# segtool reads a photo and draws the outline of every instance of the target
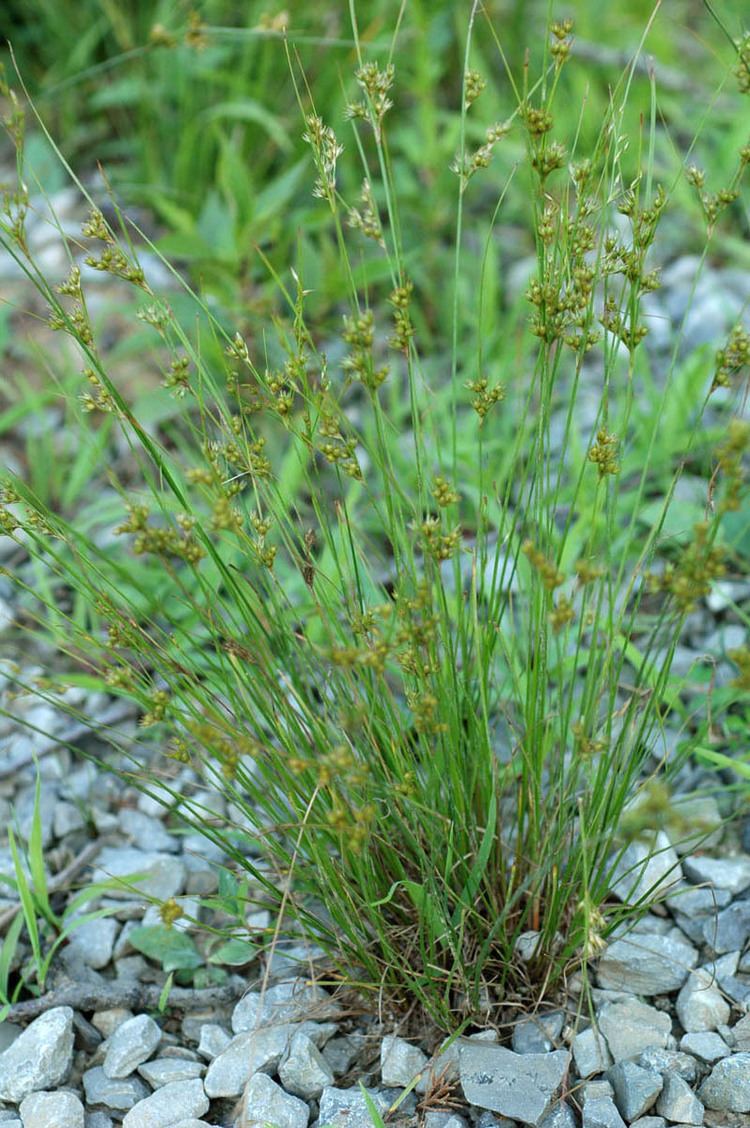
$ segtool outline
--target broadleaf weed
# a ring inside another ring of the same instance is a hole
[[[358,91],[348,106],[350,142],[319,114],[291,52],[290,63],[314,165],[313,195],[339,253],[341,330],[336,340],[316,324],[315,299],[301,266],[287,275],[266,260],[285,307],[262,340],[245,340],[184,284],[202,326],[198,335],[151,293],[131,241],[116,235],[94,207],[81,235],[100,244],[96,267],[145,291],[141,319],[152,327],[165,390],[179,407],[160,428],[140,422],[91,324],[84,287],[71,283],[62,294],[28,265],[50,307],[50,325],[78,342],[89,411],[108,415],[129,446],[132,461],[118,533],[133,551],[102,545],[17,478],[6,484],[2,522],[90,611],[86,628],[45,596],[57,633],[109,689],[138,703],[144,736],[220,789],[242,815],[243,827],[212,828],[260,896],[276,901],[280,928],[302,928],[325,947],[341,972],[399,1006],[413,1002],[440,1027],[501,1015],[505,1003],[556,991],[570,967],[595,955],[615,925],[647,904],[615,906],[608,895],[622,847],[617,824],[639,787],[664,716],[678,695],[668,667],[686,617],[728,567],[720,521],[742,494],[747,433],[734,422],[713,453],[703,451],[705,513],[682,543],[671,545],[662,530],[684,464],[695,452],[709,396],[726,381],[740,396],[747,349],[735,333],[704,380],[682,444],[659,451],[659,431],[674,395],[677,351],[656,392],[647,435],[636,403],[644,383],[642,297],[659,285],[651,256],[672,192],[656,182],[652,140],[634,175],[625,172],[642,140],[622,131],[634,65],[619,84],[591,152],[557,127],[556,110],[571,47],[569,26],[554,24],[538,77],[514,75],[493,32],[516,101],[471,150],[486,97],[467,42],[459,137],[453,310],[448,355],[422,356],[419,335],[432,306],[414,250],[406,253],[388,131],[400,112],[398,78],[390,64],[365,59],[352,3]],[[537,259],[515,365],[499,362],[485,339],[489,288],[473,307],[462,305],[475,187],[495,167],[504,169],[499,203],[520,184]],[[1,238],[26,262],[23,186],[7,203]],[[708,243],[747,162],[743,156],[727,194],[705,202]],[[351,149],[359,159],[360,199],[345,200],[339,172]],[[188,823],[208,833],[200,814],[174,790],[174,804]],[[664,505],[643,534],[642,509],[655,493]]]

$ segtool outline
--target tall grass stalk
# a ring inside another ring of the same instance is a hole
[[[49,303],[51,325],[77,342],[84,372],[80,435],[97,436],[97,416],[110,415],[131,449],[127,480],[111,480],[124,499],[119,547],[84,533],[16,476],[6,482],[2,526],[55,576],[38,618],[99,683],[139,704],[144,734],[220,789],[242,815],[242,826],[211,827],[210,812],[173,789],[180,816],[223,843],[286,917],[322,944],[350,983],[421,1011],[444,1030],[555,991],[569,971],[597,953],[619,920],[640,908],[611,900],[612,874],[622,850],[617,823],[640,786],[673,692],[668,668],[686,616],[725,568],[719,523],[739,499],[748,428],[727,413],[727,437],[712,455],[701,442],[702,412],[716,387],[736,384],[748,343],[738,330],[706,382],[664,489],[659,430],[672,393],[672,371],[661,381],[645,435],[633,411],[644,381],[642,296],[659,285],[651,250],[673,189],[657,185],[652,146],[622,132],[632,70],[615,90],[593,151],[579,151],[577,135],[556,137],[555,113],[571,45],[571,26],[552,22],[540,75],[507,73],[516,100],[473,150],[465,124],[482,113],[482,83],[467,45],[457,183],[456,310],[450,356],[422,356],[418,327],[429,313],[430,295],[413,289],[398,233],[399,182],[389,156],[388,127],[399,92],[388,64],[369,62],[353,21],[359,64],[346,144],[317,110],[291,58],[320,199],[342,257],[342,337],[326,340],[316,322],[315,299],[299,270],[276,276],[287,308],[262,339],[247,342],[188,287],[199,329],[187,328],[144,279],[125,220],[116,231],[94,205],[82,233],[92,263],[144,292],[140,318],[154,329],[154,357],[181,412],[162,427],[143,427],[95,335],[77,265],[61,284],[39,272],[24,237],[29,198],[23,184],[6,198],[2,240]],[[492,244],[505,193],[522,190],[538,261],[524,326],[484,338],[489,267],[471,308],[462,308],[467,257]],[[660,533],[688,452],[706,477],[706,518],[676,546]],[[482,181],[501,203],[485,231],[469,231],[462,204]],[[362,163],[363,192],[357,203],[341,196],[336,166],[353,151]],[[658,490],[664,501],[660,518],[644,537],[638,507]],[[623,181],[622,155],[628,147],[647,153],[637,179]],[[743,149],[735,180],[715,199],[707,239],[750,157]],[[581,388],[592,389],[598,376],[598,406],[583,419]],[[10,102],[11,133],[22,155],[23,123]]]

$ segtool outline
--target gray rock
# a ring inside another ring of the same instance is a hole
[[[473,1105],[494,1111],[526,1124],[537,1125],[551,1109],[570,1064],[570,1054],[564,1051],[556,1051],[546,1054],[518,1054],[499,1046],[466,1040],[461,1046],[459,1057],[460,1078],[465,1098]]]
[[[575,1115],[570,1106],[565,1101],[560,1101],[553,1108],[540,1122],[539,1128],[577,1128],[577,1123]]]
[[[605,1078],[585,1082],[580,1086],[579,1093],[581,1103],[584,1104],[588,1101],[606,1097],[610,1098],[614,1098],[614,1089],[610,1082]]]
[[[750,1112],[750,1053],[740,1052],[719,1061],[703,1083],[698,1093],[700,1099],[706,1107],[715,1110],[738,1112]]]
[[[381,1045],[380,1067],[382,1084],[386,1087],[407,1087],[417,1075],[425,1071],[429,1059],[419,1048],[396,1036],[390,1035],[383,1038]],[[426,1091],[428,1078],[425,1074],[415,1086],[415,1091],[422,1093]]]
[[[660,1116],[646,1116],[634,1121],[630,1128],[666,1128],[666,1122],[664,1118]]]
[[[232,1029],[237,1034],[265,1026],[314,1019],[334,1017],[338,1009],[331,1001],[329,993],[322,988],[301,978],[276,984],[264,993],[258,992],[247,993],[236,1005],[232,1015]]]
[[[476,1119],[476,1128],[517,1128],[516,1122],[503,1116],[500,1116],[488,1110],[480,1112]]]
[[[140,1078],[134,1076],[118,1079],[109,1079],[101,1066],[96,1066],[84,1072],[82,1078],[87,1105],[103,1105],[113,1110],[127,1111],[150,1094],[148,1087]]]
[[[333,1084],[334,1072],[310,1037],[299,1030],[292,1036],[288,1052],[280,1064],[278,1072],[280,1082],[288,1093],[307,1100],[316,1099],[325,1087]]]
[[[629,1122],[641,1116],[653,1106],[662,1090],[664,1082],[660,1074],[651,1070],[647,1070],[631,1061],[620,1061],[608,1071],[607,1076],[613,1087],[615,1102],[619,1111],[625,1120]]]
[[[731,1029],[729,1033],[731,1040],[730,1044],[735,1051],[740,1052],[750,1053],[750,1013],[742,1017]]]
[[[320,1096],[318,1125],[330,1125],[334,1128],[372,1128],[372,1121],[362,1092],[358,1088],[342,1089],[327,1086]],[[387,1111],[391,1102],[387,1096],[378,1090],[366,1089],[368,1095],[382,1117]]]
[[[94,1111],[86,1111],[84,1117],[84,1128],[113,1128],[113,1120],[108,1114],[100,1110]]]
[[[671,1021],[668,1015],[636,999],[631,999],[621,1002],[608,1003],[601,1007],[598,1013],[598,1021],[600,1032],[606,1037],[609,1050],[615,1062],[627,1058],[634,1057],[649,1047],[665,1048],[671,1033]],[[641,1061],[645,1068],[649,1068]]]
[[[678,856],[664,831],[658,831],[652,847],[641,841],[631,843],[624,851],[614,866],[611,891],[621,901],[633,904],[642,900],[653,900],[666,894],[683,876]]]
[[[582,1118],[582,1128],[625,1128],[625,1124],[614,1102],[611,1097],[599,1097],[587,1101],[583,1107]]]
[[[265,1125],[272,1124],[276,1128],[307,1128],[310,1112],[307,1104],[296,1097],[289,1095],[265,1073],[256,1073],[250,1080],[245,1090],[244,1105],[248,1125],[255,1124]]]
[[[104,1038],[110,1038],[117,1028],[128,1020],[134,1018],[133,1013],[130,1009],[122,1007],[114,1007],[95,1012],[92,1016],[92,1023],[97,1030],[102,1034]]]
[[[67,949],[68,954],[72,954],[90,968],[99,969],[106,967],[111,959],[115,940],[120,926],[118,922],[109,916],[84,922],[76,926],[70,937]]]
[[[103,1063],[104,1073],[111,1079],[120,1079],[128,1076],[151,1056],[161,1041],[162,1031],[156,1022],[148,1016],[142,1014],[125,1021],[115,1031],[109,1040]]]
[[[531,1018],[517,1022],[513,1027],[512,1038],[512,1047],[513,1051],[520,1054],[531,1053],[546,1053],[552,1050],[555,1042],[561,1032],[564,1021],[564,1015],[559,1011],[544,1015],[536,1015]]]
[[[742,856],[720,859],[699,855],[693,855],[682,859],[683,870],[687,879],[696,884],[708,884],[727,891],[734,897],[750,887],[750,857]]]
[[[133,847],[112,847],[103,847],[97,858],[97,864],[92,878],[92,882],[102,882],[114,877],[123,882],[109,891],[109,896],[118,899],[130,900],[142,897],[163,901],[183,892],[186,876],[186,869],[182,860],[171,855],[144,851]],[[135,879],[136,874],[144,875]]]
[[[680,1043],[680,1050],[708,1064],[712,1064],[728,1055],[732,1052],[718,1033],[705,1031],[685,1034]]]
[[[141,842],[147,843],[150,851],[160,853],[176,853],[180,851],[180,840],[168,832],[159,818],[153,818],[136,809],[125,807],[119,811],[118,820],[121,829],[136,845]]]
[[[71,1092],[49,1092],[37,1091],[26,1096],[21,1103],[19,1111],[25,1128],[66,1128],[84,1128],[84,1108],[77,1096]]]
[[[19,1104],[30,1092],[53,1089],[66,1081],[72,1064],[74,1040],[73,1025],[73,1010],[69,1007],[58,1007],[50,1010],[32,1022],[0,1056],[0,1099]]]
[[[324,1057],[337,1077],[347,1073],[358,1056],[361,1052],[365,1042],[364,1034],[352,1034],[335,1037],[328,1041],[322,1051]]]
[[[201,1063],[179,1058],[168,1058],[165,1057],[146,1062],[138,1066],[138,1072],[154,1089],[171,1082],[190,1080],[201,1077],[206,1067]]]
[[[750,901],[733,903],[718,913],[716,917],[708,919],[703,926],[703,934],[706,942],[713,951],[719,954],[742,950],[750,936]]]
[[[79,808],[73,803],[65,801],[58,801],[55,808],[53,827],[55,838],[62,839],[71,833],[82,829],[85,825],[85,820]]]
[[[696,1062],[690,1055],[675,1050],[650,1047],[642,1052],[637,1059],[637,1063],[644,1068],[653,1070],[665,1075],[669,1072],[673,1072],[689,1083],[693,1083],[697,1076]]]
[[[456,1113],[439,1110],[427,1110],[424,1114],[424,1128],[468,1128],[468,1124],[464,1117]]]
[[[318,1049],[322,1049],[338,1031],[338,1024],[333,1022],[325,1023],[306,1021],[298,1025],[298,1032],[307,1035]]]
[[[594,1074],[603,1072],[613,1063],[605,1038],[594,1027],[590,1027],[574,1037],[572,1045],[572,1051],[579,1077],[586,1078]]]
[[[123,1128],[171,1128],[181,1120],[201,1117],[209,1108],[209,1101],[204,1091],[202,1082],[198,1079],[186,1081],[172,1082],[162,1087],[134,1106],[126,1115],[123,1121]]]
[[[205,1120],[193,1118],[188,1119],[179,1121],[179,1122],[170,1128],[211,1128],[211,1125]]]
[[[627,990],[644,996],[670,993],[680,989],[698,960],[698,951],[685,941],[681,942],[669,936],[644,933],[636,933],[610,943],[600,958],[597,967],[597,981],[601,987],[612,990]]]
[[[198,1053],[203,1057],[209,1060],[213,1059],[226,1049],[232,1038],[221,1025],[213,1023],[206,1023],[201,1026],[198,1048]]]
[[[240,1095],[250,1077],[259,1072],[274,1072],[286,1052],[295,1028],[292,1023],[248,1031],[235,1036],[226,1048],[209,1064],[204,1081],[205,1091],[209,1097],[235,1097]]]
[[[702,968],[691,973],[678,995],[676,1002],[676,1011],[683,1028],[687,1033],[716,1030],[717,1025],[727,1022],[730,1016],[731,1009],[717,986],[715,977],[709,970]]]
[[[670,910],[692,917],[706,916],[710,914],[715,914],[717,910],[725,907],[732,902],[732,895],[725,889],[706,887],[697,887],[683,882],[666,899],[666,903]]]
[[[704,1107],[692,1091],[686,1081],[673,1072],[669,1072],[664,1075],[664,1085],[656,1105],[656,1112],[670,1121],[685,1124],[703,1125],[704,1116]]]

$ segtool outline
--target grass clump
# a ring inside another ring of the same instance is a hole
[[[86,263],[141,291],[140,322],[151,327],[163,388],[178,407],[161,426],[143,426],[97,339],[72,239],[70,276],[52,281],[38,271],[24,237],[28,198],[23,184],[6,197],[2,240],[45,297],[52,327],[73,339],[81,355],[81,434],[95,438],[103,415],[130,450],[127,475],[110,477],[124,504],[116,545],[86,533],[15,476],[5,483],[2,528],[42,562],[50,576],[38,620],[100,685],[139,704],[142,734],[223,790],[242,825],[215,826],[208,812],[175,791],[180,816],[226,846],[279,913],[279,928],[301,928],[323,945],[347,979],[405,1009],[414,1003],[441,1029],[490,1018],[559,987],[568,972],[597,953],[621,916],[639,909],[610,900],[621,814],[637,792],[665,719],[678,697],[669,667],[687,615],[733,564],[721,524],[741,498],[748,431],[731,410],[746,378],[747,358],[739,328],[708,370],[665,454],[661,432],[683,378],[675,353],[668,373],[653,378],[644,355],[642,298],[660,285],[653,246],[681,174],[655,169],[654,138],[622,132],[633,70],[625,72],[591,148],[556,124],[562,73],[571,62],[571,23],[551,22],[538,75],[514,71],[489,25],[513,97],[503,114],[475,123],[487,97],[467,39],[457,152],[454,272],[432,284],[452,290],[448,353],[421,354],[431,297],[413,283],[419,256],[404,233],[388,136],[400,93],[392,64],[366,58],[353,21],[358,60],[345,134],[323,118],[290,55],[315,176],[312,189],[339,254],[339,334],[316,322],[316,300],[300,268],[281,272],[265,258],[285,306],[264,335],[249,341],[192,291],[192,326],[151,290],[124,220],[118,228],[94,206],[81,234]],[[523,319],[498,310],[492,268],[497,220],[510,193],[524,202],[537,256]],[[684,465],[706,481],[701,517],[676,538],[664,533]],[[706,255],[720,213],[734,204],[749,155],[744,148],[732,181],[706,204]],[[361,163],[359,200],[342,197],[338,169],[353,152]],[[495,198],[482,227],[464,217],[473,190],[483,181]],[[704,424],[712,393],[725,387],[722,409]],[[623,175],[623,153],[638,154],[636,175]],[[15,142],[22,153],[21,114],[10,110]]]

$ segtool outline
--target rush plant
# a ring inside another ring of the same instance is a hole
[[[50,326],[73,340],[81,354],[81,441],[95,441],[101,414],[127,440],[131,456],[126,479],[111,479],[123,498],[117,542],[84,532],[15,476],[5,482],[1,523],[54,577],[38,610],[39,622],[111,692],[139,703],[143,736],[217,786],[242,814],[242,826],[214,826],[205,809],[174,792],[181,817],[223,843],[278,911],[278,930],[303,930],[324,947],[346,980],[404,1007],[414,1003],[443,1030],[555,991],[569,970],[597,953],[616,924],[644,903],[616,904],[610,895],[620,852],[619,817],[638,791],[676,692],[669,666],[687,615],[733,563],[721,540],[722,519],[740,502],[749,432],[731,408],[747,374],[747,337],[739,327],[706,375],[675,456],[665,469],[659,436],[678,370],[676,359],[657,375],[651,415],[635,412],[644,377],[642,297],[658,287],[657,234],[683,173],[655,175],[655,112],[646,137],[622,132],[634,67],[624,73],[592,148],[558,130],[556,107],[574,44],[570,22],[552,22],[539,74],[516,73],[490,27],[513,99],[503,111],[484,105],[482,76],[472,67],[473,8],[464,69],[457,151],[454,276],[430,281],[453,294],[448,354],[422,355],[419,334],[435,303],[411,279],[426,274],[400,223],[398,176],[389,156],[388,124],[400,111],[397,77],[388,59],[368,60],[351,5],[358,60],[344,127],[321,116],[293,57],[289,59],[314,170],[310,186],[335,242],[345,283],[338,339],[325,336],[316,323],[316,298],[300,269],[273,273],[286,309],[260,337],[247,341],[183,283],[195,314],[189,322],[150,288],[126,221],[110,222],[93,202],[65,280],[44,277],[25,239],[29,199],[23,182],[6,196],[1,238],[49,305]],[[153,328],[153,364],[182,410],[160,428],[138,420],[89,314],[80,261],[142,292],[139,320]],[[537,256],[521,326],[501,307],[492,270],[503,202],[520,187]],[[662,533],[685,461],[706,481],[704,518],[677,540]],[[705,204],[706,254],[720,214],[735,203],[750,153],[745,147],[729,184],[707,189],[694,170],[688,175]],[[361,196],[343,199],[338,172],[353,153],[361,164]],[[707,446],[702,418],[720,388],[723,438]],[[9,130],[22,154],[22,107],[6,89]],[[482,222],[473,195],[482,186],[495,198]],[[658,497],[658,514],[645,528],[638,515]]]

